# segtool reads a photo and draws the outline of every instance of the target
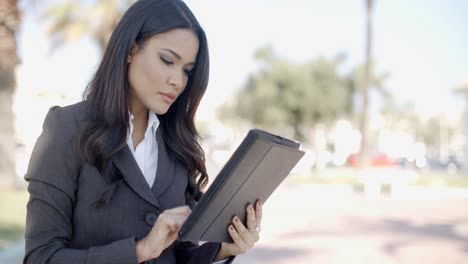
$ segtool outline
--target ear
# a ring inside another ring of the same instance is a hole
[[[127,63],[131,63],[133,57],[139,49],[139,46],[135,43],[133,43],[131,48],[130,53],[127,58]]]

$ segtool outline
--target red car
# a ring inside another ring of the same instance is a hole
[[[378,153],[370,156],[369,165],[375,167],[393,167],[398,165],[398,163],[387,155],[382,153]],[[352,154],[348,157],[347,164],[354,167],[358,166],[359,156],[358,154]]]

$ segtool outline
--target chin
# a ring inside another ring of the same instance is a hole
[[[148,109],[151,109],[149,110],[157,114],[158,115],[163,115],[167,113],[169,109],[168,107],[153,107]]]
[[[152,111],[158,115],[163,115],[167,113],[167,109],[166,111],[154,110],[150,110]]]

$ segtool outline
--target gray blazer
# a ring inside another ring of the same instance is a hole
[[[86,162],[81,162],[74,144],[74,139],[78,131],[84,127],[90,119],[88,102],[81,102],[67,107],[51,107],[44,122],[43,131],[37,141],[33,151],[25,178],[29,182],[28,189],[30,197],[27,207],[25,242],[26,250],[23,263],[43,264],[47,263],[88,264],[124,264],[137,263],[136,252],[136,241],[147,235],[161,212],[167,209],[187,204],[186,195],[188,176],[182,165],[169,157],[159,128],[157,133],[159,150],[157,175],[152,188],[148,185],[128,147],[119,152],[111,161],[114,173],[107,178],[102,176],[95,167]],[[183,242],[175,242],[157,258],[146,263],[211,263],[221,243],[205,243],[200,246],[192,243]],[[101,197],[107,197],[109,202],[98,204]]]

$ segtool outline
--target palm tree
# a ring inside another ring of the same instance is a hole
[[[102,54],[114,29],[124,12],[135,0],[95,0],[91,5],[85,6],[82,1],[70,0],[67,2],[58,4],[48,8],[42,15],[42,19],[50,22],[47,30],[52,40],[52,51],[60,46],[86,36],[90,37],[96,44]]]
[[[356,96],[363,96],[366,87],[368,87],[366,92],[374,92],[378,95],[384,100],[388,99],[392,99],[392,95],[389,90],[385,87],[385,83],[390,76],[390,72],[377,72],[376,64],[373,60],[369,60],[371,61],[363,64],[358,65],[353,68],[346,77],[347,87],[349,90],[349,96],[348,100],[349,108],[348,112],[352,114],[360,114],[359,116],[355,116],[356,120],[360,121],[362,116],[362,112],[355,112],[358,108],[354,101]]]
[[[16,86],[15,77],[15,68],[19,61],[16,50],[16,33],[20,19],[20,15],[17,4],[17,0],[2,0],[0,3],[0,184],[14,185],[16,176],[15,169],[15,143],[14,116],[12,108],[13,102],[13,94]]]
[[[368,158],[368,126],[369,92],[371,60],[372,40],[372,18],[373,0],[366,0],[366,25],[367,29],[366,40],[366,59],[364,75],[363,91],[362,110],[360,122],[359,126],[361,133],[361,146],[359,156],[359,162],[361,166],[366,165]]]

